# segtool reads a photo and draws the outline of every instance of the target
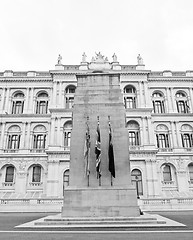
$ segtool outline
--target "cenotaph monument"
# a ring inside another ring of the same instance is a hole
[[[137,197],[135,188],[131,184],[130,167],[128,141],[128,133],[126,127],[126,114],[123,102],[123,98],[120,87],[120,74],[110,73],[110,63],[99,53],[94,60],[94,57],[89,65],[90,69],[85,73],[77,74],[77,86],[74,100],[73,113],[73,125],[71,137],[70,158],[70,169],[69,186],[64,193],[64,201],[62,209],[62,217],[136,217],[140,215],[139,208],[137,204]],[[111,144],[111,153],[109,156],[109,148]]]

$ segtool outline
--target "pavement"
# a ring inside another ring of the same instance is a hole
[[[75,231],[69,228],[68,230],[60,228],[54,228],[50,229],[42,228],[32,228],[19,229],[15,228],[15,226],[36,220],[40,218],[43,218],[49,215],[54,215],[57,213],[0,213],[0,240],[32,240],[36,239],[41,240],[60,240],[58,239],[67,240],[88,240],[99,240],[103,239],[108,240],[121,240],[131,240],[129,239],[136,240],[140,239],[147,240],[161,240],[174,239],[193,240],[193,211],[173,211],[169,212],[153,212],[153,214],[158,214],[162,216],[181,223],[186,225],[186,227],[176,227],[174,228],[170,227],[158,228],[160,227],[146,228],[135,228],[137,227],[129,228],[123,228],[114,230],[113,227],[109,228],[95,229],[97,228],[89,228],[89,230],[85,228],[78,229]]]

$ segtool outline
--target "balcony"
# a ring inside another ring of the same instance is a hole
[[[33,153],[44,153],[45,152],[45,148],[41,148],[39,149],[30,149],[30,152]]]
[[[161,152],[172,152],[173,150],[173,148],[158,148],[158,151]]]
[[[31,182],[30,181],[29,186],[34,188],[39,187],[37,188],[42,187],[43,183],[41,182]]]
[[[177,186],[176,181],[162,181],[162,190],[170,190],[177,191]]]
[[[8,189],[14,189],[14,187],[15,183],[13,182],[2,182],[2,188],[5,189],[5,188]]]
[[[18,153],[19,151],[19,149],[4,149],[4,153]]]
[[[139,150],[142,148],[138,145],[130,145],[129,148],[130,151],[134,151]]]

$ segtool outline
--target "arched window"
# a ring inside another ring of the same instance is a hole
[[[193,184],[193,163],[191,163],[188,165],[189,179],[189,183],[192,184]]]
[[[190,110],[187,97],[186,93],[182,92],[183,91],[178,91],[175,96],[177,108],[178,113],[189,113],[190,111]]]
[[[37,165],[35,165],[34,167],[33,165],[32,176],[32,182],[41,182],[41,166]]]
[[[74,96],[76,88],[74,85],[71,85],[67,87],[66,90],[66,107],[67,109],[71,109],[73,107],[74,101]]]
[[[129,121],[127,125],[127,127],[129,135],[129,145],[132,146],[139,146],[140,144],[140,137],[139,124],[135,121],[131,120],[133,121]]]
[[[12,166],[7,166],[6,168],[5,179],[5,183],[13,183],[14,181],[14,167]]]
[[[64,147],[65,149],[69,149],[70,147],[71,135],[72,127],[72,123],[73,122],[69,121],[65,123],[64,126],[63,130],[64,134]]]
[[[172,178],[171,169],[170,165],[166,164],[165,164],[163,168],[163,180],[164,182],[168,182],[172,181]]]
[[[190,125],[186,124],[185,124],[184,125],[183,124],[181,128],[181,132],[182,146],[185,148],[192,148],[193,146],[193,129]]]
[[[33,149],[36,150],[44,150],[46,146],[46,130],[45,126],[41,125],[39,125],[35,127],[33,131]]]
[[[11,126],[8,130],[8,136],[7,149],[14,150],[15,150],[19,149],[20,145],[20,142],[21,130],[19,126],[15,125],[16,126]]]
[[[140,170],[136,169],[134,169],[133,171],[132,169],[131,176],[131,181],[134,186],[136,186],[137,194],[138,198],[140,196],[138,195],[143,195],[143,190],[142,179],[142,175]]]
[[[168,129],[165,125],[160,124],[160,125],[157,126],[156,131],[156,132],[157,148],[162,149],[166,149],[170,148],[169,130]]]
[[[132,85],[127,85],[124,89],[124,101],[126,110],[128,108],[136,108],[136,91],[135,87],[131,86]]]
[[[69,186],[69,169],[65,171],[63,175],[63,177],[64,189],[68,186]]]
[[[43,185],[43,169],[41,165],[39,164],[34,164],[30,166],[28,170],[28,187],[31,189],[42,189]]]
[[[154,113],[165,113],[164,101],[164,97],[162,93],[158,92],[154,92],[152,96],[153,109]]]
[[[15,93],[13,96],[12,105],[12,114],[21,114],[23,113],[24,103],[24,94],[21,92],[17,92],[19,93]]]
[[[37,95],[36,106],[36,114],[47,114],[48,108],[48,94],[46,92],[42,92]]]

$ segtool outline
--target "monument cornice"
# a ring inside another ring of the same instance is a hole
[[[183,81],[192,82],[193,80],[193,78],[191,77],[176,77],[178,78],[174,77],[176,78],[170,77],[160,77],[152,78],[148,77],[148,81],[159,81],[163,82],[164,81],[171,82],[176,81],[174,82],[178,81],[177,82]]]
[[[41,77],[43,78],[29,77],[22,77],[24,78],[18,77],[14,77],[14,76],[12,77],[0,77],[0,81],[3,82],[31,82],[29,81],[34,82],[51,82],[54,80],[50,77],[51,78],[45,78]]]

